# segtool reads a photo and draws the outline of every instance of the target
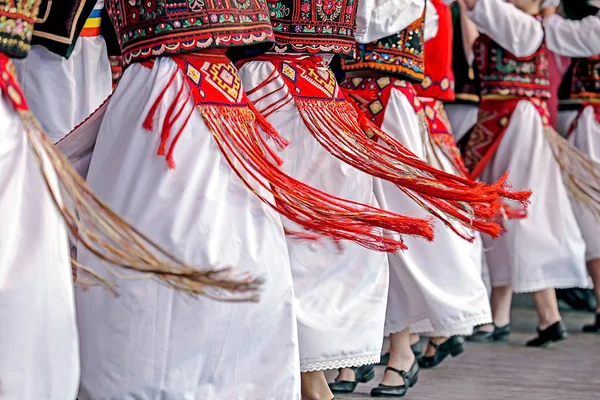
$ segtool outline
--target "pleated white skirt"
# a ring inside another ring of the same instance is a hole
[[[412,332],[435,336],[447,336],[460,333],[469,333],[474,326],[490,322],[491,314],[486,289],[481,277],[481,242],[470,243],[462,239],[438,221],[435,221],[435,240],[431,243],[420,239],[406,238],[408,250],[400,254],[389,255],[390,267],[390,287],[385,331],[386,335],[399,332],[410,326]],[[421,136],[418,118],[412,106],[404,94],[397,89],[393,89],[386,109],[382,128],[423,159],[426,147]],[[383,208],[417,217],[429,217],[427,213],[391,183],[377,179],[376,188],[377,198]],[[440,155],[440,159],[445,161],[441,167],[453,172],[450,162]]]
[[[177,167],[169,171],[165,158],[156,155],[160,137],[160,122],[154,132],[145,131],[141,125],[150,108],[178,67],[169,58],[159,58],[151,69],[135,64],[127,69],[110,103],[100,131],[88,174],[89,184],[103,200],[130,223],[176,256],[193,265],[230,265],[264,278],[266,282],[259,303],[223,303],[203,298],[191,299],[151,280],[117,279],[120,297],[113,297],[101,289],[76,292],[78,320],[80,329],[82,372],[80,399],[145,400],[175,400],[230,399],[234,400],[295,399],[300,398],[298,347],[292,282],[287,247],[279,215],[259,200],[242,182],[226,161],[199,111],[194,111],[175,148],[174,157]],[[156,114],[156,121],[162,121],[184,78],[180,73],[168,89]],[[79,247],[80,260],[102,272],[105,264]],[[177,133],[183,121],[181,117],[172,129]]]
[[[34,45],[26,58],[15,61],[19,80],[27,98],[30,107],[40,122],[45,131],[53,142],[57,142],[96,110],[112,92],[112,80],[110,63],[107,52],[106,44],[102,36],[95,37],[79,37],[70,58],[66,59],[38,45]]]
[[[9,400],[63,400],[75,398],[79,379],[79,356],[68,239],[64,224],[54,204],[40,170],[39,164],[28,143],[22,122],[12,105],[0,94],[0,214],[2,218],[0,231],[0,397]]]
[[[515,292],[531,292],[552,288],[587,287],[588,283],[584,255],[584,244],[567,191],[563,182],[560,168],[545,137],[542,119],[534,105],[528,101],[524,100],[518,103],[496,153],[481,175],[482,180],[490,182],[496,180],[508,170],[510,182],[516,190],[532,189],[533,193],[528,210],[528,217],[524,219],[505,221],[505,227],[507,231],[500,239],[493,240],[484,236],[484,242],[492,287],[511,286]]]
[[[378,363],[381,350],[388,284],[388,264],[386,255],[368,250],[351,242],[342,242],[343,249],[338,249],[332,242],[322,241],[314,243],[291,239],[288,242],[296,298],[300,351],[301,371],[324,370]],[[291,144],[279,154],[284,161],[283,169],[295,178],[323,191],[347,199],[371,205],[377,205],[373,192],[373,179],[329,154],[310,134],[300,116],[296,105],[293,101],[266,118]],[[270,62],[255,61],[245,64],[240,70],[240,75],[248,92],[257,86],[273,73],[274,67]],[[263,88],[252,94],[251,99],[258,99],[284,85],[283,89],[255,103],[259,111],[289,93],[281,76]],[[291,231],[299,228],[291,222],[284,219],[284,226]]]

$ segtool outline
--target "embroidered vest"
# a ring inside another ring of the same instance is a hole
[[[400,78],[419,83],[424,79],[424,42],[423,33],[425,13],[424,9],[422,16],[416,20],[401,32],[367,44],[359,44],[357,59],[344,62],[343,69],[349,71],[348,75],[361,75],[368,71],[374,71],[394,75]]]
[[[34,25],[38,13],[41,0],[0,0],[0,52],[10,57],[25,57],[30,48]]]
[[[453,23],[453,36],[452,45],[453,49],[452,66],[455,82],[455,102],[477,104],[479,103],[478,86],[475,80],[475,74],[474,69],[469,63],[465,54],[463,42],[460,9],[458,2],[454,2],[451,7]]]
[[[39,13],[33,34],[33,44],[38,44],[59,55],[68,58],[73,50],[77,39],[83,31],[86,22],[90,16],[98,19],[95,22],[98,32],[100,28],[100,19],[104,1],[88,0],[42,0]],[[98,11],[93,9],[98,2]]]
[[[528,57],[519,58],[503,48],[496,42],[486,35],[481,35],[476,41],[474,48],[475,63],[480,83],[480,92],[482,96],[490,94],[513,96],[534,97],[547,99],[551,97],[548,64],[548,52],[544,42],[534,54]]]
[[[591,58],[581,58],[573,59],[569,68],[563,79],[559,93],[561,99],[571,98],[570,99],[600,99],[600,56],[596,56]]]
[[[355,24],[357,5],[357,0],[267,0],[270,17],[277,44],[275,48],[276,52],[301,53],[332,53],[347,57],[353,57],[355,52]]]
[[[183,53],[196,52],[209,48],[227,48],[236,46],[259,45],[271,47],[274,36],[268,16],[267,0],[107,0],[105,4],[115,29],[125,65],[133,62],[145,60],[158,56],[165,56]]]
[[[442,0],[430,0],[436,10],[439,17],[438,22],[438,31],[435,37],[427,41],[424,46],[425,54],[431,55],[425,59],[425,74],[422,83],[414,86],[419,96],[432,98],[444,101],[451,101],[455,99],[454,88],[454,76],[452,68],[452,17],[450,9]]]

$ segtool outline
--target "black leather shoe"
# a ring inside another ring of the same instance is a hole
[[[538,337],[531,340],[526,343],[526,346],[531,347],[546,347],[549,343],[561,341],[567,338],[567,332],[564,326],[560,320],[547,328],[543,330],[537,329],[538,333]]]
[[[420,341],[419,341],[414,344],[411,345],[411,349],[413,353],[417,359],[421,357],[423,353],[424,349],[423,343]]]
[[[596,314],[596,319],[594,324],[589,325],[585,325],[583,328],[583,332],[590,333],[600,333],[600,314]]]
[[[416,359],[412,366],[408,372],[399,370],[388,366],[385,371],[389,370],[399,374],[404,380],[404,384],[399,386],[390,386],[381,384],[371,390],[371,397],[401,397],[405,395],[409,388],[413,387],[417,383],[419,368]]]
[[[388,352],[384,353],[386,354],[381,355],[380,360],[378,364],[379,365],[387,365],[389,362],[390,357],[390,353]]]
[[[354,392],[359,382],[360,383],[364,383],[368,382],[374,378],[375,374],[375,367],[372,365],[366,365],[364,366],[351,368],[355,371],[355,381],[337,381],[329,383],[329,387],[333,394],[348,394]]]
[[[479,343],[485,343],[504,342],[508,341],[511,332],[511,328],[510,323],[506,325],[501,327],[494,325],[494,331],[490,332],[484,331],[476,331],[470,336],[466,337],[467,341]]]
[[[429,344],[435,348],[435,354],[432,356],[422,356],[418,361],[420,367],[427,369],[432,368],[438,365],[450,355],[453,357],[460,355],[464,350],[464,338],[460,336],[452,336],[444,342],[438,345],[430,341]]]
[[[422,356],[423,350],[423,345],[420,341],[410,346],[413,353],[417,359]],[[391,353],[387,352],[380,357],[380,361],[377,365],[386,365],[389,363],[390,355],[390,354]]]

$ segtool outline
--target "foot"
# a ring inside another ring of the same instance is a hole
[[[415,362],[416,358],[413,353],[412,355],[407,355],[407,357],[402,357],[395,355],[391,355],[389,360],[388,367],[392,367],[394,369],[405,371],[409,371]],[[402,376],[392,370],[386,370],[384,377],[381,384],[388,386],[395,386],[404,385],[405,382]]]
[[[505,342],[507,341],[510,335],[511,330],[510,323],[508,323],[503,326],[499,326],[492,324],[485,325],[477,328],[474,333],[470,336],[466,337],[466,340],[471,342],[482,343]]]
[[[460,336],[453,336],[447,339],[443,338],[432,338],[429,343],[428,347],[423,357],[419,358],[419,366],[422,368],[432,368],[438,365],[449,356],[455,357],[461,354],[464,350],[464,338]]]
[[[375,374],[374,365],[364,365],[366,366],[356,367],[348,369],[342,369],[339,375],[334,382],[330,383],[329,386],[331,392],[336,394],[345,393],[353,393],[359,383],[366,383],[373,379]]]
[[[388,378],[391,374],[396,374],[400,378],[395,380],[403,383],[395,385],[390,385],[383,383],[371,390],[371,397],[403,397],[409,389],[415,385],[417,381],[419,369],[418,364],[415,360],[410,368],[406,370],[402,370],[391,367],[386,368],[385,376]],[[384,378],[385,383],[385,377]]]
[[[583,328],[583,332],[590,333],[600,333],[600,313],[599,311],[596,315],[595,324],[585,325]]]
[[[302,400],[330,400],[335,397],[329,388],[323,371],[305,372],[301,374],[301,390]]]
[[[567,336],[567,332],[564,326],[561,321],[558,321],[544,329],[537,328],[538,333],[538,337],[531,340],[526,343],[526,346],[531,347],[545,347],[552,342],[558,342],[564,340]]]

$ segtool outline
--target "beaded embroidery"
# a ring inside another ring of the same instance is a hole
[[[423,15],[402,31],[398,33],[368,44],[363,44],[359,45],[359,55],[357,60],[344,62],[343,67],[344,70],[362,70],[366,69],[383,71],[414,82],[421,82],[424,77],[424,41],[423,34],[425,11]]]
[[[277,44],[274,50],[279,53],[334,53],[353,58],[355,50],[355,24],[357,0],[268,0],[269,12]]]
[[[158,56],[200,51],[207,48],[249,45],[273,40],[273,33],[268,16],[266,0],[107,0],[106,6],[117,33],[125,64]]]
[[[34,22],[39,10],[40,0],[0,0],[0,52],[8,55],[12,57],[24,57],[29,51],[33,33]]]

